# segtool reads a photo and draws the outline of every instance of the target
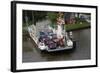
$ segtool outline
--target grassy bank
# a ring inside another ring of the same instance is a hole
[[[66,31],[75,30],[86,28],[90,27],[90,24],[86,22],[84,22],[82,23],[71,24],[67,24],[66,23],[65,28]]]

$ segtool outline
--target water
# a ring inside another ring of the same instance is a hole
[[[90,50],[91,52],[91,43],[90,45],[91,41],[91,33],[90,29],[81,29],[83,30],[73,31],[73,37],[76,41],[76,49],[72,52],[68,52],[67,50],[62,52],[59,52],[55,53],[57,52],[51,53],[41,53],[39,49],[36,48],[34,44],[35,44],[32,39],[28,38],[28,39],[23,41],[23,50],[22,61],[25,62],[37,62],[52,61],[58,61],[73,60],[81,60],[90,59],[91,57],[90,53],[91,54]]]

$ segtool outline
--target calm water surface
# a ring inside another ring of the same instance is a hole
[[[90,29],[82,29],[84,30],[73,31],[73,37],[76,41],[76,49],[72,52],[65,51],[63,52],[59,52],[55,53],[57,52],[51,53],[41,53],[39,49],[35,48],[35,46],[33,40],[29,38],[28,39],[23,41],[23,52],[22,55],[23,53],[22,58],[23,58],[22,61],[25,62],[36,62],[51,61],[57,61],[72,60],[79,60],[90,59],[91,57],[90,53],[91,54],[90,50],[91,52],[91,43],[90,45],[91,41],[91,34]]]

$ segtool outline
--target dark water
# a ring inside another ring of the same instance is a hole
[[[36,62],[51,61],[57,61],[72,60],[79,60],[90,59],[91,57],[91,51],[90,53],[91,49],[91,33],[90,29],[82,29],[84,30],[73,31],[73,37],[76,41],[76,49],[74,51],[70,52],[66,51],[68,50],[60,52],[48,53],[41,53],[40,50],[35,47],[34,44],[33,40],[28,37],[27,39],[23,41],[23,55],[22,59],[23,57],[22,61],[25,62]]]

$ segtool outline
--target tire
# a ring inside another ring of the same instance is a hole
[[[73,47],[75,50],[76,46],[76,41],[73,41]]]

